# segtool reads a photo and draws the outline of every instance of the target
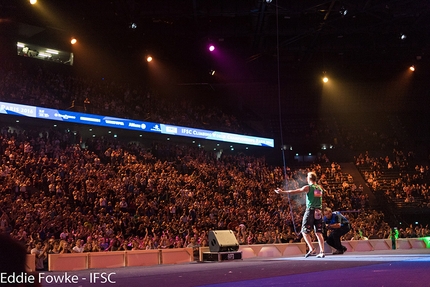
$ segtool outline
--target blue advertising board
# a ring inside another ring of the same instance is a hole
[[[196,128],[186,127],[157,123],[127,119],[91,114],[33,106],[4,102],[0,102],[0,114],[8,114],[17,116],[30,117],[40,119],[59,121],[80,124],[92,125],[145,132],[155,133],[202,139],[225,142],[258,146],[270,147],[274,148],[274,139],[266,138],[215,131],[205,130]]]

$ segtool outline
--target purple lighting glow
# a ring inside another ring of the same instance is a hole
[[[211,52],[215,50],[215,46],[211,45],[209,47],[209,51],[211,51]]]

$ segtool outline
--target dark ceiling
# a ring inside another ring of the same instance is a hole
[[[38,4],[42,9],[29,5],[27,0],[2,0],[0,5],[1,17],[11,21],[49,28],[42,32],[34,30],[33,40],[52,38],[52,31],[64,37],[74,36],[93,40],[103,44],[105,49],[131,54],[146,51],[156,51],[163,57],[177,59],[187,54],[190,62],[201,62],[200,51],[211,41],[234,52],[246,63],[256,63],[269,61],[304,65],[308,63],[324,65],[331,62],[336,62],[340,65],[348,66],[350,62],[359,63],[414,61],[428,57],[430,42],[430,0],[390,0],[375,1],[369,0],[329,1],[313,0],[305,1],[271,0],[237,1],[217,0],[91,0],[77,1],[39,0]],[[188,55],[196,55],[196,60]],[[401,35],[407,37],[401,40]]]

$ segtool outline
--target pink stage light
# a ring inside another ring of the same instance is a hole
[[[209,47],[209,51],[211,51],[211,52],[215,50],[215,46],[211,45]]]

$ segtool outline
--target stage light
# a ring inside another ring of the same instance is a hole
[[[346,10],[344,6],[342,6],[339,12],[342,16],[346,16],[348,12],[347,8]]]
[[[73,45],[77,43],[77,39],[76,38],[72,38],[70,42],[71,42],[72,46]]]
[[[149,56],[146,58],[147,62],[150,62],[154,59],[150,56]]]
[[[215,74],[215,70],[211,70],[210,69],[209,74],[213,76]]]
[[[411,71],[415,71],[415,69],[414,65],[413,65],[409,67],[410,72]]]
[[[400,37],[401,40],[404,40],[408,37],[404,34],[401,34]]]
[[[30,2],[29,0],[30,4],[32,4],[33,5],[37,3],[37,0],[30,0]]]
[[[215,50],[215,46],[211,45],[209,47],[209,51],[211,51],[211,52]]]
[[[324,70],[322,74],[323,74],[322,82],[323,81],[325,83],[327,83],[329,80],[327,76],[327,72]]]

